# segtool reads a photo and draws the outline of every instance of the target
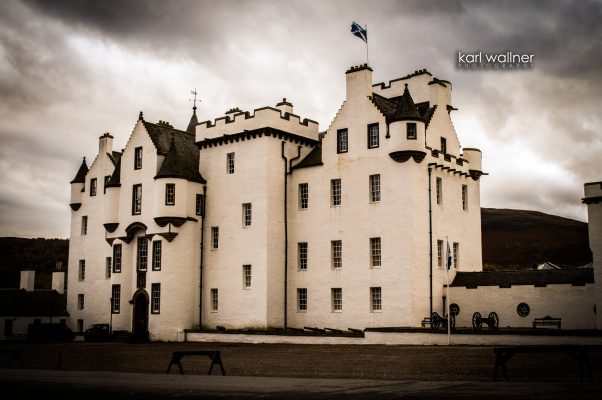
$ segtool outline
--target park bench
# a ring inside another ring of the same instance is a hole
[[[421,326],[424,328],[428,326],[429,328],[431,325],[431,321],[430,317],[425,317],[421,322]]]
[[[545,316],[547,317],[539,318],[535,318],[532,324],[534,329],[538,327],[551,326],[557,326],[558,329],[562,328],[561,327],[561,318],[556,318],[549,316]]]
[[[543,345],[541,346],[526,346],[504,347],[498,347],[494,348],[494,352],[496,355],[495,363],[494,380],[497,380],[498,368],[501,368],[505,379],[507,382],[508,378],[506,367],[506,363],[515,355],[521,353],[529,353],[533,354],[550,353],[554,352],[559,353],[564,353],[568,355],[578,363],[580,374],[580,380],[583,381],[584,369],[586,369],[590,380],[593,380],[588,353],[589,349],[584,346],[558,345]]]
[[[213,367],[215,364],[219,365],[222,373],[222,375],[226,375],[224,369],[220,354],[220,351],[174,351],[173,353],[166,373],[169,374],[171,369],[172,365],[176,364],[179,368],[181,374],[184,374],[182,366],[181,361],[184,356],[193,356],[202,355],[207,356],[211,359],[211,363],[208,371],[208,375],[211,375]]]
[[[21,368],[23,368],[23,363],[19,350],[15,349],[2,349],[1,348],[0,353],[5,354],[7,354],[9,357],[7,368],[11,368],[14,364],[18,363]]]

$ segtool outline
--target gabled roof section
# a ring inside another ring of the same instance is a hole
[[[83,160],[81,165],[76,175],[72,181],[70,182],[71,184],[76,183],[85,183],[85,179],[87,174],[89,170],[88,166],[87,166],[85,157],[83,157]]]
[[[460,287],[475,288],[479,286],[491,286],[510,287],[513,285],[524,285],[545,286],[549,284],[571,284],[577,286],[582,286],[588,283],[594,283],[593,269],[562,269],[558,270],[554,269],[514,271],[497,271],[475,272],[458,272],[451,284],[452,287]]]
[[[323,165],[322,158],[322,142],[320,141],[318,145],[309,152],[307,156],[296,165],[291,168],[296,169],[309,167]]]
[[[393,99],[389,99],[382,96],[376,93],[372,93],[372,101],[382,114],[386,116],[394,112],[396,107],[396,103]]]
[[[204,183],[207,181],[198,173],[199,165],[199,151],[194,142],[194,136],[187,134],[186,135],[176,133],[172,135],[171,144],[163,162],[155,179],[164,178],[178,178],[185,179],[192,182]]]
[[[107,153],[107,154],[109,157],[114,166],[118,166],[117,165],[121,159],[122,153],[117,151],[112,151],[112,153]]]
[[[121,186],[120,184],[120,180],[121,160],[122,160],[121,155],[120,157],[116,159],[116,163],[115,168],[106,186],[107,188],[110,187],[117,187]]]
[[[40,290],[28,291],[24,289],[0,289],[0,316],[67,316],[69,315],[66,309],[66,296],[53,290]]]

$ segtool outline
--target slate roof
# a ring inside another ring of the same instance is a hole
[[[541,270],[503,271],[467,272],[458,272],[450,286],[453,287],[461,287],[474,288],[480,286],[492,286],[509,287],[513,285],[524,285],[545,286],[551,284],[571,284],[576,286],[580,286],[594,282],[593,269],[585,268],[579,269]]]
[[[397,100],[396,105],[395,112],[387,114],[387,123],[392,123],[392,122],[409,120],[424,121],[418,110],[410,94],[407,83],[405,84],[405,88],[403,93],[401,97]]]
[[[76,175],[72,181],[70,182],[71,184],[76,183],[85,183],[85,178],[89,170],[84,157],[81,165]]]
[[[428,126],[437,106],[435,105],[431,107],[429,102],[424,102],[415,104],[406,86],[403,95],[391,98],[387,98],[376,93],[372,93],[372,101],[385,117],[388,124],[396,121],[409,120],[423,121]]]
[[[117,160],[116,158],[116,163],[115,168],[106,186],[107,187],[119,187],[120,185],[120,181],[121,161],[121,155]]]
[[[52,290],[40,290],[28,291],[24,289],[0,289],[0,316],[68,316],[66,309],[66,295],[60,294],[56,291]]]
[[[117,151],[112,151],[112,153],[107,153],[107,154],[109,157],[114,166],[116,166],[120,160],[122,153]]]
[[[149,122],[143,121],[144,126],[157,149],[157,154],[165,156],[163,163],[155,178],[164,178],[169,177],[186,179],[193,182],[206,183],[205,179],[201,176],[198,170],[199,164],[199,151],[195,144],[195,135],[184,131],[177,130],[170,126],[164,123],[160,124],[154,124]]]
[[[294,169],[310,167],[314,166],[323,165],[322,158],[322,145],[321,141],[316,147],[312,149],[304,159],[292,168]]]
[[[196,113],[196,107],[193,107],[193,115],[192,115],[186,131],[192,134],[195,134],[196,132],[196,126],[199,125]]]

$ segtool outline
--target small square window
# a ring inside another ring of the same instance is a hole
[[[417,127],[416,123],[407,123],[407,139],[410,140],[416,140],[417,138]]]

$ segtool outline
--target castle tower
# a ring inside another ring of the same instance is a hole
[[[602,329],[602,182],[591,182],[584,185],[585,196],[582,201],[587,205],[588,213],[588,225],[589,243],[593,256],[594,281],[595,295],[594,299],[596,306],[596,325],[597,329]]]

